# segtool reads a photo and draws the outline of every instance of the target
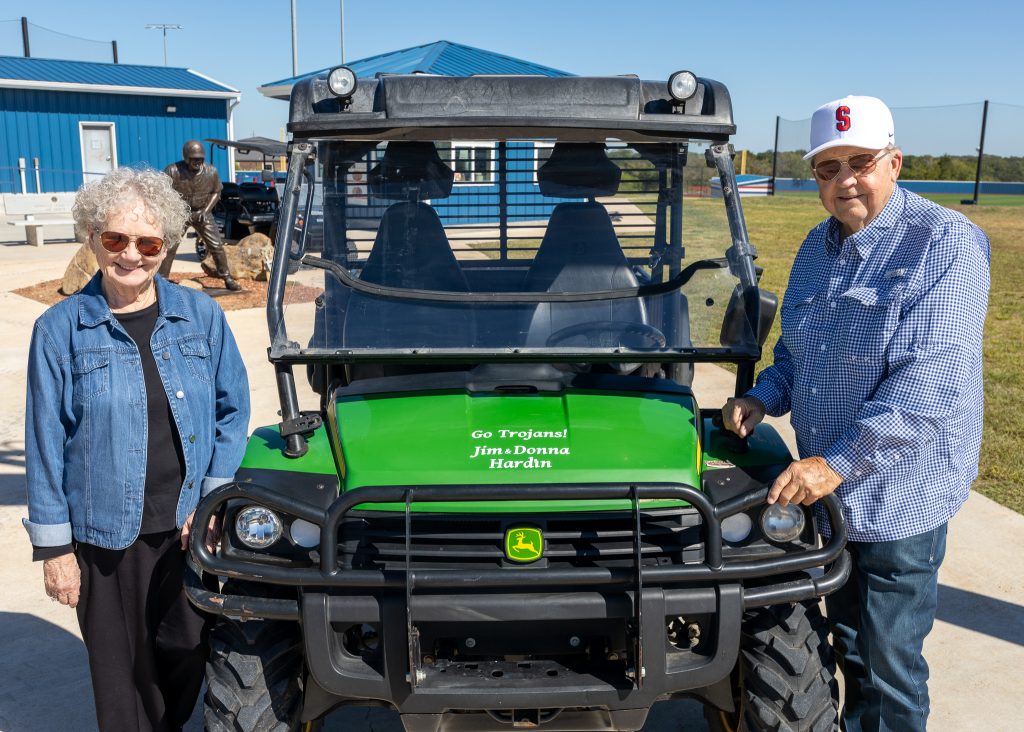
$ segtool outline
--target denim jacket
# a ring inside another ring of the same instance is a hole
[[[145,385],[138,348],[112,314],[101,289],[101,274],[97,274],[80,293],[48,309],[35,323],[29,352],[25,442],[29,518],[22,521],[34,546],[61,546],[74,540],[109,549],[123,549],[134,542],[140,531],[147,460],[148,426]],[[176,509],[176,524],[180,528],[203,494],[232,479],[245,449],[249,416],[249,396],[246,370],[221,308],[208,296],[167,282],[157,274],[158,315],[151,340],[152,350],[182,445],[186,469]]]

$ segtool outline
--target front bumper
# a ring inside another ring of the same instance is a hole
[[[244,499],[319,525],[321,532],[319,567],[288,567],[213,555],[193,533],[190,546],[195,561],[186,582],[189,599],[198,607],[217,614],[302,621],[307,665],[314,682],[329,694],[347,698],[387,700],[398,708],[409,729],[421,714],[424,729],[437,729],[437,716],[449,710],[504,710],[525,712],[530,720],[548,710],[568,707],[598,710],[616,725],[631,723],[660,697],[713,684],[729,674],[737,655],[743,611],[753,607],[812,599],[839,589],[850,573],[850,558],[844,549],[847,532],[837,498],[824,499],[833,534],[823,547],[770,558],[729,561],[722,555],[721,520],[765,502],[766,487],[712,505],[706,494],[684,485],[399,486],[358,488],[338,497],[326,510],[252,483],[231,483],[216,490],[200,504],[194,521],[203,526],[229,499]],[[550,568],[355,570],[341,568],[338,559],[338,528],[345,514],[366,504],[405,502],[406,535],[411,537],[411,504],[416,501],[500,500],[517,499],[630,499],[639,531],[640,500],[677,499],[688,501],[702,516],[703,563],[643,566],[637,533],[633,566]],[[600,663],[572,664],[556,654],[522,663],[508,656],[548,635],[568,637],[566,628],[595,628],[625,640],[627,652],[600,658]],[[464,639],[470,634],[497,639],[518,634],[493,661],[484,655],[471,662],[433,657],[436,639],[446,633]],[[199,568],[222,576],[302,589],[293,600],[210,593],[199,582]],[[700,618],[704,644],[683,648],[666,640],[666,620]],[[347,646],[346,634],[363,627],[378,628],[379,644],[372,663]],[[821,574],[793,579],[794,573],[825,568]],[[543,726],[554,731],[560,726],[549,719]]]

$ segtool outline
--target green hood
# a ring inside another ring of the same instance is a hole
[[[339,451],[344,490],[371,485],[591,483],[679,482],[699,487],[699,450],[693,397],[682,394],[576,392],[552,395],[471,395],[464,392],[437,392],[400,395],[361,396],[339,399],[331,416],[337,419],[332,429],[340,438]],[[564,501],[563,510],[619,508],[628,501]],[[431,505],[432,510],[489,510],[479,503],[467,504]],[[504,502],[490,507],[494,510],[524,510],[528,507]],[[545,503],[544,510],[559,510],[551,503]]]

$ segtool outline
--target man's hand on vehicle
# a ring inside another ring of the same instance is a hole
[[[57,601],[72,608],[76,607],[79,601],[81,584],[80,568],[73,551],[66,554],[43,561],[44,586],[46,593],[52,600]]]
[[[835,491],[842,481],[842,477],[832,469],[823,457],[810,457],[790,464],[775,480],[770,490],[767,501],[770,505],[778,501],[783,507],[790,503],[810,505],[825,496]]]
[[[725,428],[742,437],[746,437],[753,433],[754,427],[764,419],[766,412],[764,404],[758,399],[754,397],[744,397],[740,398],[729,398],[722,410],[723,421]]]

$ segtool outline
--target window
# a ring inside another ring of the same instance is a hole
[[[538,182],[537,172],[544,163],[549,159],[555,143],[547,142],[533,142],[534,148],[534,157],[533,180],[534,184]]]
[[[454,184],[493,184],[495,180],[495,148],[494,143],[483,143],[467,141],[454,141],[450,143],[436,142],[439,155],[454,171]]]

